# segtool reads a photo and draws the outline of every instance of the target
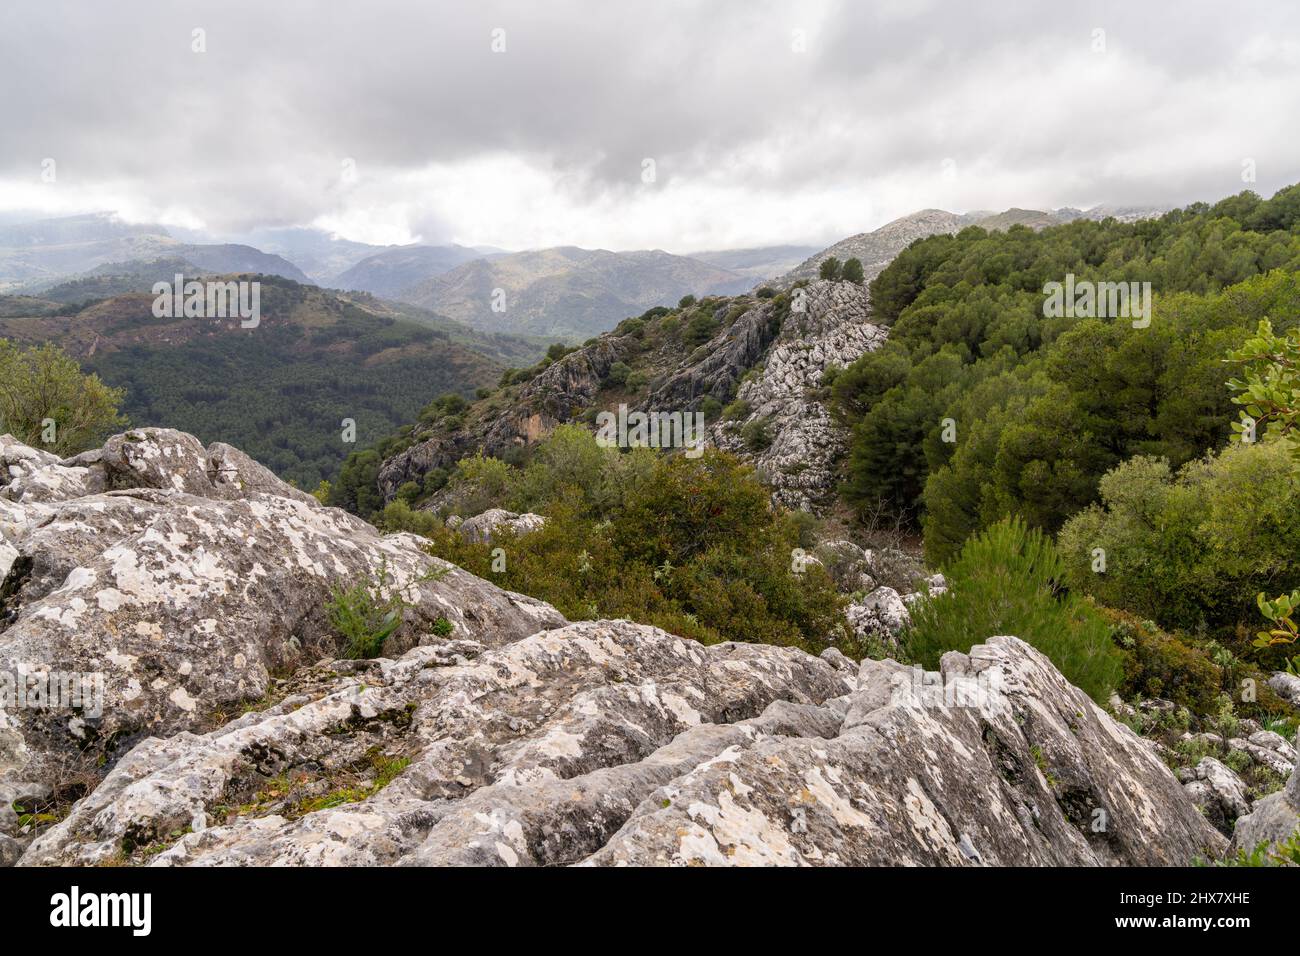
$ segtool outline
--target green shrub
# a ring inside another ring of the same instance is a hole
[[[1075,516],[1063,527],[1059,541],[1069,583],[1109,606],[1130,610],[1172,629],[1219,628],[1257,619],[1256,595],[1260,592],[1288,592],[1300,584],[1300,487],[1286,446],[1268,441],[1251,444],[1234,443],[1220,453],[1188,464],[1175,475],[1165,460],[1136,457],[1107,473],[1100,483],[1101,502]],[[1093,571],[1097,556],[1104,553],[1105,572]]]
[[[837,280],[841,278],[842,272],[842,267],[840,262],[837,257],[831,256],[821,262],[819,269],[819,275],[821,279],[828,280]]]
[[[842,271],[842,279],[857,284],[861,284],[864,280],[864,272],[861,260],[857,258],[850,258],[844,263]]]
[[[696,304],[696,296],[689,294],[681,298],[678,303],[678,309],[684,309]]]
[[[1047,656],[1067,679],[1103,704],[1123,677],[1122,655],[1112,641],[1108,625],[1091,605],[1058,589],[1063,566],[1049,538],[1015,518],[999,522],[969,540],[953,563],[944,568],[949,590],[938,597],[921,599],[913,608],[912,625],[902,640],[911,660],[933,670],[943,653],[952,650],[968,652],[971,647],[996,635],[1015,635]]]
[[[615,361],[610,367],[607,374],[607,380],[612,386],[620,387],[627,383],[631,370],[629,366],[621,361]]]
[[[107,387],[95,374],[83,374],[78,363],[51,343],[24,349],[0,338],[0,433],[8,432],[24,443],[60,456],[72,455],[98,442],[127,423],[117,412],[125,393],[124,389]]]
[[[1119,692],[1122,698],[1156,698],[1167,699],[1197,714],[1210,714],[1216,709],[1219,696],[1225,689],[1225,672],[1201,650],[1186,643],[1180,637],[1164,632],[1150,622],[1126,612],[1103,609],[1099,612],[1111,624],[1113,637],[1124,653],[1124,676]]]
[[[689,349],[697,348],[710,340],[719,328],[719,323],[709,314],[699,313],[688,322],[683,332],[682,339],[684,345]]]
[[[627,318],[616,327],[615,332],[620,335],[624,335],[639,338],[643,337],[646,322],[644,318]]]
[[[449,473],[445,468],[435,467],[426,472],[422,481],[422,497],[428,497],[440,490],[446,485],[449,479]]]
[[[1275,867],[1284,866],[1293,867],[1300,866],[1300,828],[1289,837],[1276,843],[1261,842],[1248,852],[1245,848],[1240,848],[1235,854],[1213,864],[1216,866],[1231,867]]]
[[[768,491],[749,468],[733,456],[711,449],[696,459],[638,449],[626,454],[597,446],[590,432],[575,427],[552,434],[525,469],[511,469],[506,501],[548,515],[543,528],[520,536],[502,530],[490,544],[466,541],[453,531],[439,526],[429,533],[432,552],[501,586],[549,601],[570,619],[627,618],[706,642],[734,640],[790,644],[818,652],[830,641],[851,652],[842,618],[842,600],[828,574],[819,566],[795,573],[792,550],[807,546],[805,522],[771,509]],[[508,555],[504,572],[493,566],[492,549],[499,547]]]
[[[746,418],[750,413],[750,406],[747,401],[738,398],[727,405],[722,411],[722,416],[724,420],[732,421]]]
[[[756,418],[746,423],[741,430],[741,436],[749,450],[754,453],[759,453],[769,448],[773,440],[769,418]]]
[[[377,581],[360,581],[346,589],[338,585],[333,586],[326,608],[327,617],[331,625],[344,641],[343,656],[350,659],[367,659],[379,656],[385,642],[402,624],[402,612],[406,605],[399,589],[390,586],[388,569],[385,561],[380,567]]]
[[[723,413],[723,405],[719,400],[710,395],[705,397],[700,403],[698,410],[704,417],[706,422],[716,422]]]
[[[387,504],[374,518],[373,524],[384,533],[409,532],[425,536],[434,528],[441,525],[441,520],[431,512],[413,509],[407,501],[401,498],[397,498]]]

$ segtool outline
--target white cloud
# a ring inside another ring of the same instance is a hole
[[[312,223],[364,242],[453,241],[518,248],[559,244],[679,250],[836,239],[922,207],[988,208],[1211,200],[1241,189],[1241,159],[1254,158],[1264,194],[1300,178],[1300,142],[1285,126],[1300,110],[1300,14],[1289,1],[1234,9],[1204,2],[1048,9],[1020,0],[996,4],[739,0],[714,4],[615,2],[435,4],[382,0],[347,7],[229,2],[180,7],[141,1],[87,6],[21,1],[6,6],[0,38],[0,87],[15,91],[0,106],[0,210],[31,209],[53,215],[93,209],[217,230]],[[39,182],[43,157],[58,159],[58,183]],[[208,53],[190,52],[190,29],[207,29]],[[490,52],[490,29],[507,29],[507,53]],[[641,162],[655,160],[657,182],[641,183]],[[806,30],[807,52],[791,50],[794,29]],[[1106,30],[1106,52],[1091,49],[1096,27]],[[349,158],[357,165],[355,183],[340,176]]]

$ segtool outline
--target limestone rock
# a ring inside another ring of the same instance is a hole
[[[1185,783],[1185,789],[1213,825],[1226,836],[1231,836],[1235,820],[1251,811],[1246,786],[1234,772],[1215,758],[1207,756],[1201,759],[1195,768],[1190,768],[1190,780]]]
[[[402,626],[390,639],[390,652],[441,639],[432,632],[435,623],[450,622],[452,636],[495,646],[566,622],[544,603],[505,591],[427,554],[414,535],[382,536],[367,523],[297,492],[230,446],[203,447],[194,437],[165,429],[143,429],[110,438],[99,456],[78,456],[86,464],[68,464],[5,443],[3,455],[26,470],[0,490],[0,568],[0,672],[41,682],[39,675],[75,675],[78,682],[102,680],[102,706],[26,708],[0,716],[0,782],[39,781],[64,789],[69,776],[82,786],[145,737],[208,728],[218,714],[264,697],[272,674],[341,653],[341,640],[327,621],[326,605],[334,588],[365,582],[388,593],[400,588],[408,604]],[[59,481],[66,472],[99,476],[108,490],[86,494],[87,481]],[[62,496],[30,493],[35,488],[62,490]]]
[[[23,863],[96,862],[114,857],[125,839],[134,844],[169,843],[156,864],[296,863],[301,864],[574,863],[600,847],[650,790],[734,747],[771,733],[833,734],[840,712],[818,706],[847,693],[853,682],[853,666],[787,648],[732,644],[705,647],[653,628],[624,622],[581,622],[490,650],[470,640],[416,647],[396,661],[336,662],[296,678],[285,700],[261,713],[251,713],[212,733],[145,740],[120,762],[100,787],[28,850]],[[229,806],[248,805],[269,780],[347,771],[375,750],[411,761],[393,783],[361,802],[307,812],[285,800],[278,806],[229,813]],[[202,831],[179,837],[201,817]]]
[[[716,446],[751,456],[759,473],[773,488],[773,500],[786,507],[813,510],[826,503],[835,483],[834,470],[846,447],[847,430],[830,416],[823,399],[815,394],[828,368],[845,368],[862,355],[883,345],[887,331],[869,322],[870,306],[866,288],[849,282],[816,281],[791,293],[800,295],[805,310],[788,314],[758,374],[742,382],[737,396],[749,405],[749,414],[742,420],[718,422],[711,432]],[[762,423],[771,442],[757,452],[748,446],[744,434],[746,424]]]
[[[846,540],[833,540],[819,543],[812,553],[826,568],[841,591],[848,593],[862,592],[867,593],[876,589],[877,583],[871,572],[871,565],[868,554],[865,550],[853,542]]]
[[[1268,681],[1268,686],[1280,697],[1294,705],[1300,707],[1300,677],[1280,671],[1274,673]]]
[[[588,859],[593,864],[827,865],[1186,864],[1199,855],[1218,855],[1225,842],[1201,816],[1175,778],[1135,734],[1115,722],[1061,676],[1043,656],[1016,638],[996,637],[965,655],[951,653],[942,658],[942,680],[981,706],[950,706],[894,663],[866,661],[839,734],[829,740],[766,736],[728,752],[652,793],[607,844]]]
[[[1296,763],[1285,788],[1259,799],[1250,814],[1241,817],[1237,820],[1230,849],[1234,852],[1240,850],[1251,851],[1261,844],[1274,844],[1288,839],[1300,832],[1300,762]],[[1300,734],[1298,734],[1294,749],[1300,750]]]
[[[153,865],[381,865],[744,864],[1185,864],[1224,845],[1168,770],[1128,729],[1114,722],[1027,644],[999,637],[965,655],[945,655],[941,674],[926,675],[890,661],[854,665],[836,651],[816,658],[791,648],[737,644],[705,646],[630,622],[578,622],[492,649],[466,639],[415,647],[397,660],[322,663],[290,679],[283,701],[209,732],[142,741],[65,820],[35,839],[20,862],[34,866],[120,861],[124,851]],[[398,770],[381,780],[372,768],[387,762]],[[937,680],[959,688],[952,701]]]
[[[545,524],[546,518],[541,515],[530,513],[521,514],[496,508],[466,519],[457,526],[459,531],[470,541],[489,541],[497,530],[504,529],[520,534],[531,532],[539,529]]]
[[[881,586],[857,602],[850,603],[845,610],[845,616],[857,636],[862,639],[874,638],[888,647],[896,647],[900,635],[911,623],[910,614],[906,604],[895,589]]]

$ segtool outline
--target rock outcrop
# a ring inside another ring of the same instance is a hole
[[[757,374],[741,382],[737,397],[749,406],[746,417],[717,423],[710,432],[715,445],[751,457],[759,473],[773,489],[773,500],[786,507],[812,510],[825,505],[833,494],[836,465],[846,447],[847,429],[833,420],[819,390],[828,368],[844,368],[885,342],[886,330],[869,322],[870,306],[866,285],[818,280],[792,292],[802,303],[802,311],[791,311]],[[760,447],[754,448],[754,431],[761,433]]]
[[[98,696],[69,707],[32,706],[0,712],[0,782],[44,799],[67,800],[94,783],[99,774],[143,738],[209,729],[219,716],[265,697],[272,676],[341,652],[340,640],[327,620],[326,606],[335,588],[372,587],[386,596],[397,590],[406,600],[402,626],[388,639],[391,653],[441,638],[433,629],[488,645],[505,643],[567,622],[549,605],[499,589],[428,554],[414,535],[381,536],[369,524],[293,489],[228,445],[203,446],[192,436],[165,429],[144,429],[113,437],[100,450],[63,462],[5,438],[0,441],[6,473],[0,477],[0,673],[37,689],[70,679]],[[9,802],[3,802],[0,832],[15,828]]]
[[[849,602],[845,610],[845,616],[854,633],[860,640],[876,642],[876,646],[891,652],[898,651],[898,639],[911,623],[911,619],[907,604],[897,591],[887,586],[880,586],[858,601]]]
[[[1299,758],[1285,787],[1257,801],[1252,812],[1237,819],[1230,850],[1235,851],[1243,850],[1249,853],[1261,844],[1276,844],[1300,835],[1300,760]],[[1300,733],[1295,741],[1295,750],[1300,752]]]
[[[472,541],[489,541],[498,530],[506,530],[519,534],[523,534],[537,530],[544,526],[546,520],[544,516],[532,513],[521,514],[497,508],[489,510],[459,522],[456,527],[466,539]]]
[[[102,785],[27,849],[22,864],[148,862],[154,865],[311,864],[341,865],[784,864],[1180,864],[1220,850],[1224,842],[1141,739],[1108,718],[1025,643],[1007,637],[944,660],[942,680],[886,661],[855,665],[832,650],[817,658],[789,648],[731,644],[708,647],[628,622],[582,622],[492,649],[464,640],[415,647],[398,660],[321,664],[291,680],[284,700],[214,731],[143,741],[114,768]]]
[[[1246,787],[1237,774],[1217,759],[1206,756],[1194,767],[1179,771],[1180,778],[1186,777],[1184,784],[1186,790],[1209,821],[1221,832],[1228,836],[1232,834],[1234,825],[1238,818],[1250,812],[1250,804]]]

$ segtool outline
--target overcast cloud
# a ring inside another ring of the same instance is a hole
[[[950,209],[1180,203],[1254,189],[1266,195],[1300,178],[1300,3],[1224,3],[837,2],[830,0],[451,2],[191,2],[6,0],[0,15],[0,212],[51,215],[108,209],[130,218],[234,233],[258,226],[316,225],[364,242],[450,241],[520,248],[562,244],[683,251],[789,242],[828,242],[929,205]],[[192,52],[192,30],[205,30],[206,53]],[[45,158],[56,160],[56,182],[41,181]],[[1254,160],[1258,182],[1242,183],[1245,160]],[[504,29],[505,53],[491,50],[496,28]],[[645,159],[655,163],[655,182],[641,180]]]

